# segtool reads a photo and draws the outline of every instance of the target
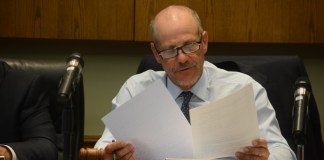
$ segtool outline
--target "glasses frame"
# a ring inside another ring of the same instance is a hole
[[[180,50],[185,54],[190,54],[195,52],[199,50],[200,50],[200,48],[202,40],[202,36],[200,36],[200,40],[198,41],[194,41],[183,45],[178,47],[166,49],[164,50],[158,51],[157,47],[154,44],[155,49],[156,49],[159,56],[163,59],[170,59],[178,56],[179,54],[179,50]],[[167,58],[164,58],[161,54],[161,52],[167,51],[168,50],[176,50],[176,52],[175,56]],[[194,51],[190,52],[189,53],[184,51],[183,48],[184,47],[188,45],[192,45],[193,44],[198,44],[198,49]]]

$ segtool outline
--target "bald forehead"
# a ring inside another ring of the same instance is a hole
[[[159,41],[164,39],[165,38],[169,39],[174,37],[178,37],[179,35],[188,34],[197,34],[198,32],[198,25],[193,15],[193,11],[189,8],[182,6],[171,6],[164,9],[157,14],[154,20],[153,29],[155,41]]]
[[[188,8],[183,6],[169,6],[158,13],[155,18],[155,22],[164,21],[178,21],[185,18],[189,18],[191,17],[193,18],[191,9]]]

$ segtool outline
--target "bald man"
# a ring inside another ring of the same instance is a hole
[[[247,75],[236,72],[229,72],[218,68],[205,60],[205,56],[208,46],[208,32],[203,30],[199,17],[196,12],[189,8],[184,6],[169,6],[158,13],[151,22],[151,29],[153,41],[151,44],[151,49],[157,62],[161,64],[164,70],[157,72],[150,70],[134,76],[128,79],[112,102],[112,108],[115,109],[135,96],[145,89],[150,84],[158,80],[162,81],[178,105],[182,109],[182,102],[187,98],[181,93],[190,92],[189,109],[182,110],[186,116],[187,110],[215,101],[236,91],[251,83],[253,87],[260,133],[262,139],[257,139],[251,142],[251,146],[247,146],[235,154],[236,158],[241,160],[250,159],[266,160],[267,159],[280,159],[285,160],[296,159],[294,154],[281,134],[275,112],[268,99],[265,89],[257,82]],[[123,141],[119,141],[111,143],[114,138],[106,127],[102,136],[95,147],[104,149],[105,158],[112,159],[112,153],[115,152],[118,159],[135,159],[134,154],[135,148],[130,144]],[[190,117],[187,118],[190,123]]]

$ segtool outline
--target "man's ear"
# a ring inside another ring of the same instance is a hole
[[[203,31],[202,36],[202,45],[203,53],[205,54],[207,52],[208,46],[208,35],[207,31]]]
[[[152,53],[153,53],[156,60],[160,65],[162,63],[162,59],[161,58],[158,54],[157,50],[156,50],[154,42],[151,42],[150,44]]]

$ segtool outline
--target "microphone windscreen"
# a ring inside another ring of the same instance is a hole
[[[77,59],[81,66],[84,67],[84,61],[81,54],[77,52],[76,52],[72,54],[67,58],[67,62],[71,61],[73,59]]]
[[[296,89],[300,87],[303,87],[310,91],[311,90],[310,83],[309,79],[306,77],[299,77],[295,82],[295,83],[294,89]]]

